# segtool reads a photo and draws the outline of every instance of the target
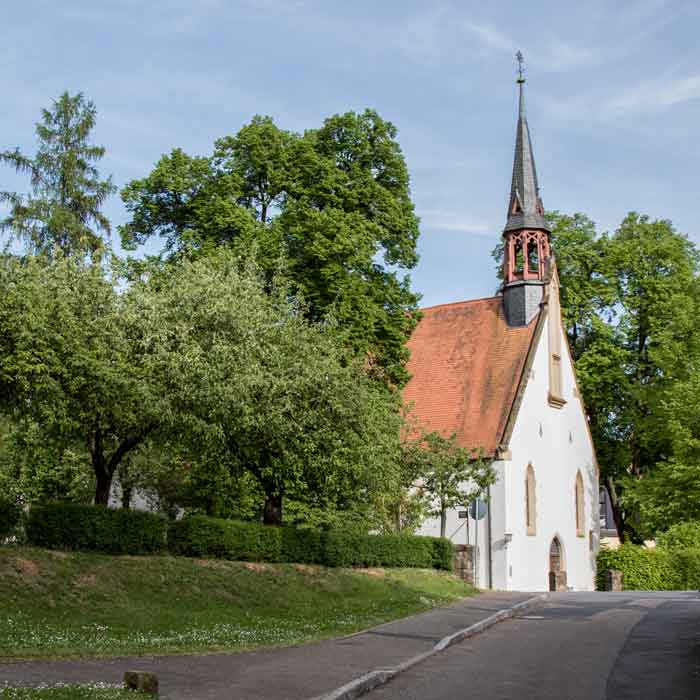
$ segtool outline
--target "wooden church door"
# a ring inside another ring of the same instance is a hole
[[[567,581],[566,572],[563,568],[563,555],[561,542],[558,537],[554,537],[550,546],[549,557],[549,591],[567,591]]]

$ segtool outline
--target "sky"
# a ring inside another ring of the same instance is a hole
[[[517,110],[515,51],[525,53],[527,112],[545,208],[587,213],[602,231],[613,231],[629,210],[671,220],[678,229],[700,244],[700,199],[697,186],[700,170],[700,70],[700,3],[664,0],[560,2],[460,2],[269,0],[25,0],[6,4],[0,29],[0,83],[5,96],[0,114],[0,147],[35,153],[34,125],[44,108],[63,91],[82,92],[96,104],[99,116],[93,139],[108,148],[100,169],[120,186],[147,174],[161,155],[178,146],[193,155],[210,155],[215,138],[235,133],[255,114],[271,115],[280,127],[297,131],[318,127],[331,114],[373,108],[396,125],[411,177],[412,196],[421,219],[420,262],[410,275],[424,306],[492,295],[498,286],[490,252],[502,235],[509,192]],[[26,181],[4,166],[0,171],[0,190],[26,190]],[[105,207],[114,227],[128,218],[117,195]]]

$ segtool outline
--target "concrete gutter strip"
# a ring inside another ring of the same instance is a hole
[[[525,612],[548,598],[548,594],[544,593],[533,597],[506,609],[501,610],[478,622],[443,638],[434,645],[433,649],[417,655],[394,667],[378,669],[365,674],[326,694],[316,697],[310,700],[354,700],[376,688],[387,683],[396,676],[449,647],[484,631],[501,621],[515,617]]]

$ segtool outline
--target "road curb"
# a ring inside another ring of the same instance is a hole
[[[377,669],[367,673],[328,693],[315,697],[310,700],[353,700],[388,682],[398,675],[455,644],[478,634],[504,620],[512,618],[525,612],[549,597],[547,593],[543,593],[516,604],[509,608],[503,609],[476,623],[443,638],[436,643],[432,649],[410,658],[396,666]]]

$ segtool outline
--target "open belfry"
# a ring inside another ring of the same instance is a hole
[[[457,509],[449,513],[447,535],[457,544],[472,545],[477,565],[475,578],[479,586],[515,590],[593,590],[599,535],[598,502],[598,472],[593,445],[561,319],[557,270],[539,187],[525,104],[525,82],[520,51],[518,57],[518,111],[512,179],[503,237],[503,283],[501,293],[493,297],[445,304],[423,309],[423,317],[409,340],[411,377],[403,396],[423,430],[456,436],[460,445],[492,459],[498,481],[490,487],[485,517],[478,522],[459,518]],[[439,526],[437,519],[424,522],[422,534],[437,534]]]

